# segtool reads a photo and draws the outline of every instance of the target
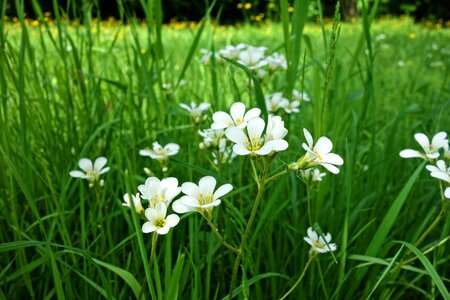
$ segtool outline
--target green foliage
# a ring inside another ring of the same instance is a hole
[[[368,298],[375,299],[448,298],[450,220],[444,216],[420,245],[413,245],[431,225],[441,206],[440,186],[426,174],[418,160],[404,160],[397,155],[401,149],[416,147],[413,134],[421,131],[430,136],[441,130],[449,132],[450,66],[449,30],[429,30],[413,24],[411,19],[372,20],[376,10],[368,7],[359,23],[341,25],[337,14],[333,24],[308,24],[303,10],[308,1],[295,1],[293,15],[288,12],[287,1],[283,1],[281,22],[254,26],[225,27],[212,25],[210,14],[199,27],[166,26],[161,23],[161,1],[141,1],[151,23],[97,23],[87,15],[84,25],[68,25],[61,16],[50,22],[40,9],[41,24],[37,26],[19,10],[18,24],[1,22],[0,47],[0,196],[0,297],[8,299],[36,298],[81,299],[103,298],[128,299],[227,299],[235,254],[222,245],[198,214],[182,215],[179,224],[166,235],[159,237],[153,265],[149,262],[152,235],[141,233],[142,220],[122,203],[122,195],[133,192],[148,177],[142,168],[148,168],[160,178],[164,175],[157,162],[139,155],[139,150],[150,146],[155,141],[180,143],[180,153],[171,160],[168,175],[177,177],[180,182],[197,181],[201,176],[212,175],[221,183],[231,182],[234,189],[215,210],[213,221],[221,235],[232,245],[239,245],[256,196],[251,164],[240,156],[229,165],[215,166],[208,151],[199,149],[199,130],[210,126],[212,111],[228,110],[231,103],[241,100],[249,107],[266,108],[263,96],[275,92],[289,93],[294,89],[309,92],[312,101],[302,103],[300,114],[283,115],[288,133],[289,149],[277,156],[268,175],[273,176],[304,154],[302,128],[308,128],[315,138],[326,134],[334,143],[333,151],[346,160],[339,175],[327,174],[322,181],[307,189],[294,172],[267,183],[245,249],[245,254],[232,295],[239,299],[277,299],[291,288],[309,259],[310,246],[303,241],[307,228],[318,223],[325,234],[330,231],[337,246],[336,261],[328,254],[317,256],[297,289],[291,295],[293,299],[327,298],[332,299]],[[208,66],[197,62],[199,48],[215,50],[240,42],[267,47],[269,53],[285,51],[289,64],[287,71],[259,81],[251,70],[236,62],[221,63],[213,58]],[[100,189],[90,189],[86,181],[78,181],[68,175],[82,157],[94,158],[105,155],[112,170],[102,176],[106,184]],[[212,103],[207,120],[196,125],[178,105],[192,101]],[[3,1],[2,14],[7,10]]]

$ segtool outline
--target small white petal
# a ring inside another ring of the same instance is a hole
[[[313,145],[313,140],[312,136],[306,128],[303,129],[303,130],[305,138],[309,147],[312,147]]]
[[[213,198],[216,199],[218,199],[226,194],[228,194],[233,188],[234,187],[230,184],[225,184],[221,186],[214,192]]]
[[[260,116],[261,112],[262,111],[258,108],[252,108],[245,114],[244,119],[247,122],[252,119]]]
[[[182,184],[181,189],[183,193],[191,197],[196,198],[197,198],[199,193],[199,189],[197,185],[191,182],[186,182]]]
[[[93,165],[91,160],[86,158],[83,158],[79,160],[79,166],[83,171],[88,172],[93,170]]]
[[[260,138],[262,133],[264,130],[265,124],[264,120],[258,117],[253,119],[252,119],[248,122],[247,127],[247,129],[248,135],[250,139],[254,139],[254,138],[258,139]]]
[[[430,142],[428,138],[425,134],[421,133],[418,133],[414,135],[414,137],[416,140],[418,142],[425,152],[428,152],[430,147]]]
[[[423,158],[423,156],[419,151],[410,149],[407,149],[400,151],[399,155],[403,158],[414,158],[416,157]]]
[[[74,171],[70,171],[69,175],[72,177],[76,178],[80,178],[85,179],[89,177],[87,176],[86,175],[86,174],[82,172],[77,170],[72,170]]]
[[[444,196],[448,199],[450,199],[450,187],[447,187],[444,193]]]
[[[201,178],[199,182],[199,193],[206,196],[213,195],[216,184],[216,180],[214,177],[210,176],[206,176],[202,178]]]
[[[323,158],[322,163],[325,163],[337,165],[343,165],[344,163],[343,159],[338,155],[333,153],[328,153],[321,158]]]
[[[325,137],[320,137],[315,146],[314,147],[315,150],[319,153],[323,155],[329,153],[332,149],[333,146],[331,141],[329,138]]]
[[[103,174],[109,171],[110,169],[110,167],[105,167],[107,168],[102,168],[100,172],[97,174],[100,174],[98,175]]]
[[[179,214],[188,212],[192,210],[181,202],[181,200],[177,200],[173,202],[172,207],[173,211],[174,211]]]
[[[180,219],[178,215],[174,214],[169,214],[171,215],[167,216],[166,220],[166,224],[170,227],[174,227],[179,223]]]
[[[99,157],[95,160],[94,164],[94,168],[99,171],[106,165],[107,161],[108,160],[104,157]]]
[[[234,102],[230,108],[230,114],[233,120],[237,123],[236,121],[239,119],[241,119],[241,123],[244,120],[245,106],[242,102],[236,102],[235,104]]]
[[[226,129],[225,134],[228,139],[237,144],[243,144],[246,142],[248,142],[248,138],[244,132],[240,129],[236,127],[231,127]]]
[[[288,144],[287,141],[280,139],[276,140],[273,140],[266,143],[268,145],[272,148],[273,151],[283,151],[287,149],[288,148]]]
[[[163,235],[167,234],[170,229],[170,228],[171,227],[166,224],[164,227],[160,228],[159,227],[156,231],[159,235]]]
[[[194,208],[199,207],[201,206],[198,200],[194,198],[188,196],[184,196],[179,199],[183,205]]]
[[[329,171],[334,174],[337,174],[341,171],[338,168],[331,164],[323,163],[325,164],[320,164],[324,167]]]
[[[437,150],[444,147],[445,144],[448,144],[448,140],[446,140],[447,134],[446,132],[438,132],[432,139],[432,143],[431,141],[432,147],[436,150]]]
[[[264,145],[259,149],[255,151],[254,152],[254,153],[262,156],[270,154],[273,150],[270,144],[267,143]]]
[[[221,201],[222,200],[216,200],[210,203],[199,206],[200,207],[204,209],[206,208],[215,207],[219,205],[220,205]]]
[[[247,155],[251,154],[251,150],[250,152],[246,147],[241,144],[235,144],[233,147],[233,151],[235,154],[243,156],[243,155]]]
[[[226,128],[232,125],[233,123],[233,121],[230,115],[222,111],[218,111],[220,112],[215,112],[212,117],[212,118],[214,122],[211,126],[212,129],[221,129]]]
[[[153,223],[149,222],[145,222],[142,226],[142,229],[143,233],[149,233],[154,231],[158,229],[157,228]]]
[[[152,155],[151,151],[147,149],[143,149],[139,151],[139,154],[142,156],[147,156],[151,157]]]

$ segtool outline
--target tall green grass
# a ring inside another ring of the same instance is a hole
[[[287,117],[289,149],[273,161],[271,173],[302,156],[303,128],[308,128],[316,138],[324,134],[333,141],[334,150],[346,160],[339,175],[328,174],[320,184],[308,190],[293,172],[266,186],[248,241],[233,296],[239,299],[277,299],[290,289],[307,263],[309,247],[303,240],[308,227],[318,222],[323,230],[331,233],[338,249],[335,253],[337,265],[330,254],[321,255],[310,266],[301,284],[291,295],[291,299],[448,298],[450,221],[447,215],[419,246],[414,244],[437,216],[441,207],[439,184],[425,173],[418,160],[402,160],[398,154],[401,149],[416,147],[413,134],[421,131],[431,136],[439,130],[450,132],[449,122],[450,88],[448,79],[450,66],[449,30],[430,30],[405,19],[374,20],[376,8],[365,6],[362,19],[353,24],[342,24],[336,14],[334,25],[306,23],[307,1],[295,1],[293,15],[287,11],[287,1],[280,1],[282,8],[281,24],[221,26],[211,24],[210,14],[196,27],[179,28],[162,24],[161,1],[140,1],[146,12],[147,21],[144,25],[134,18],[128,24],[99,22],[91,17],[87,5],[82,25],[72,24],[64,18],[65,11],[55,3],[52,20],[47,19],[36,1],[32,1],[42,23],[35,27],[24,16],[22,2],[17,0],[18,22],[0,22],[1,109],[0,114],[0,225],[0,297],[4,299],[34,298],[183,299],[222,299],[227,297],[235,255],[223,247],[199,215],[183,215],[179,224],[167,236],[159,236],[155,261],[150,265],[151,237],[140,230],[141,221],[121,204],[123,193],[132,192],[148,177],[142,169],[147,166],[161,179],[162,174],[157,163],[139,155],[139,150],[150,146],[153,141],[179,143],[182,151],[170,162],[169,175],[177,177],[180,182],[194,181],[205,175],[215,176],[220,183],[229,182],[235,187],[216,210],[213,222],[229,243],[238,246],[250,215],[257,188],[251,177],[251,165],[241,157],[219,171],[211,166],[209,152],[198,150],[198,128],[178,106],[182,102],[211,102],[212,111],[228,110],[230,104],[239,100],[250,106],[263,106],[262,97],[277,90],[289,95],[293,88],[309,92],[313,102],[302,104],[300,114]],[[231,63],[206,66],[197,63],[198,48],[219,49],[239,42],[268,47],[269,51],[285,52],[289,69],[272,81],[255,85],[257,92],[248,88],[248,72]],[[69,177],[81,157],[94,157],[105,155],[112,170],[103,176],[106,185],[97,193],[84,182]],[[167,82],[173,86],[169,91],[162,87]],[[209,120],[200,127],[209,127]],[[311,219],[307,216],[310,203]]]

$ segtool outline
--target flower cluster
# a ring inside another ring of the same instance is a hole
[[[229,45],[224,48],[219,50],[213,54],[212,52],[205,49],[200,49],[200,55],[199,61],[204,64],[210,64],[213,56],[217,62],[221,63],[225,60],[223,58],[229,59],[237,62],[245,66],[249,69],[253,71],[261,78],[274,73],[274,72],[287,69],[287,61],[284,55],[275,52],[269,55],[266,55],[267,49],[266,47],[256,47],[243,43],[236,45]]]
[[[155,177],[150,177],[142,184],[138,186],[139,193],[135,195],[126,194],[123,196],[124,202],[122,206],[133,207],[138,215],[146,221],[141,228],[144,233],[156,232],[161,235],[168,233],[170,229],[178,224],[180,219],[177,214],[166,214],[170,206],[174,212],[180,214],[192,211],[197,211],[210,221],[212,217],[213,208],[221,204],[220,196],[221,197],[229,193],[232,189],[231,184],[225,184],[221,186],[216,190],[216,178],[209,176],[201,178],[198,185],[191,182],[186,182],[179,186],[177,178],[171,177],[165,178],[161,180]],[[180,193],[184,194],[180,199],[173,201]]]
[[[292,102],[283,96],[282,92],[276,92],[265,96],[265,100],[266,106],[269,112],[273,113],[277,113],[282,110],[288,114],[298,113],[300,111],[299,107],[302,101],[310,101],[308,94],[299,91],[294,89],[292,92]]]
[[[447,185],[447,186],[444,192],[444,197],[450,200],[450,167],[446,167],[450,160],[450,151],[449,142],[446,132],[441,131],[434,135],[430,142],[429,138],[424,133],[416,133],[414,137],[424,151],[422,152],[411,149],[405,149],[400,152],[400,156],[403,158],[421,158],[433,164],[427,165],[426,167],[430,173],[431,177],[444,181]]]
[[[287,134],[288,130],[284,127],[284,123],[281,118],[282,117],[269,115],[265,132],[266,122],[260,117],[261,111],[259,108],[253,108],[247,111],[244,103],[236,102],[230,108],[230,114],[220,111],[213,114],[213,120],[214,122],[211,126],[212,129],[225,129],[225,135],[233,144],[232,149],[235,154],[243,156],[247,155],[258,156],[263,156],[288,149],[288,143],[283,139]]]

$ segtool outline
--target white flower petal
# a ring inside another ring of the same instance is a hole
[[[445,132],[439,132],[432,138],[432,142],[431,142],[433,149],[437,150],[444,147],[445,144],[448,144],[448,140],[446,139],[447,135],[447,133]]]
[[[158,202],[155,207],[155,210],[157,218],[164,218],[166,217],[167,209],[166,204],[162,202]]]
[[[86,158],[83,158],[79,160],[79,166],[83,171],[88,172],[92,171],[93,169],[93,165],[91,160]]]
[[[191,182],[186,182],[182,184],[181,189],[182,192],[187,195],[194,198],[197,198],[199,193],[199,189],[197,185]]]
[[[248,121],[252,119],[260,116],[261,112],[262,111],[258,108],[252,108],[246,113],[244,117],[244,121],[248,122]]]
[[[218,199],[226,194],[228,194],[233,188],[234,187],[230,184],[225,184],[221,186],[214,192],[213,197],[214,195],[213,199]]]
[[[94,165],[94,169],[98,170],[99,171],[106,165],[107,161],[108,160],[104,157],[99,157],[95,160]]]
[[[444,196],[448,199],[450,199],[450,187],[447,187],[444,193]]]
[[[167,216],[166,221],[166,225],[168,225],[170,227],[174,227],[179,223],[180,219],[180,217],[178,215],[174,214],[169,214],[171,215]]]
[[[262,156],[270,154],[273,150],[270,144],[267,143],[265,144],[259,149],[255,151],[254,152],[254,153]]]
[[[274,151],[283,151],[287,149],[288,147],[288,142],[284,140],[280,139],[276,140],[273,140],[266,143],[266,145],[269,145],[272,149]]]
[[[333,145],[330,139],[326,137],[323,136],[322,138],[321,136],[314,147],[315,150],[322,155],[324,155],[330,153],[332,149]]]
[[[158,229],[157,228],[153,223],[149,222],[145,222],[142,226],[142,232],[145,233],[149,233],[154,231]]]
[[[206,176],[202,178],[201,178],[199,182],[199,193],[205,196],[208,196],[213,195],[216,184],[216,180],[214,177],[210,176]]]
[[[179,199],[183,205],[188,206],[186,207],[196,208],[201,206],[201,205],[197,199],[188,196],[184,196]]]
[[[212,202],[207,204],[201,205],[200,207],[204,209],[206,208],[215,207],[219,205],[220,205],[221,201],[222,200],[216,200]]]
[[[322,157],[322,163],[325,163],[337,165],[343,165],[344,163],[343,159],[338,155],[333,153],[328,153]]]
[[[410,149],[407,149],[400,151],[399,155],[403,158],[414,158],[416,157],[423,158],[423,156],[419,151]]]
[[[428,138],[425,134],[421,133],[418,133],[414,135],[414,137],[416,140],[418,142],[425,152],[428,152],[430,148],[430,142]]]
[[[265,124],[264,120],[261,118],[257,117],[257,118],[252,119],[248,122],[247,127],[247,132],[250,139],[250,140],[255,139],[259,139],[264,130]]]
[[[222,111],[218,111],[213,114],[212,118],[214,122],[211,126],[212,129],[221,129],[226,128],[233,125],[233,120],[230,115]]]
[[[329,171],[334,174],[337,174],[341,171],[338,168],[331,164],[323,163],[324,164],[320,164],[324,167]]]
[[[234,102],[230,108],[230,114],[232,118],[237,125],[244,121],[245,105],[244,103],[240,102]]]
[[[303,129],[303,130],[305,138],[307,142],[308,146],[308,148],[313,146],[313,140],[312,136],[306,128]]]
[[[151,157],[152,155],[152,154],[151,150],[147,149],[141,149],[139,152],[140,155],[143,156],[147,156]]]
[[[163,235],[167,234],[170,229],[170,228],[171,227],[166,224],[164,227],[160,228],[159,227],[156,231],[159,235]]]
[[[98,174],[100,175],[105,173],[109,171],[110,169],[110,167],[108,167],[101,169],[101,170]]]
[[[240,129],[236,127],[229,127],[231,128],[227,128],[225,132],[226,137],[231,141],[237,144],[243,144],[246,142],[248,142],[248,138],[244,132]]]
[[[86,174],[82,172],[77,170],[72,170],[74,171],[70,171],[69,175],[72,177],[76,178],[80,178],[85,179],[89,177],[90,176],[86,176]]]
[[[172,207],[173,211],[180,214],[185,213],[193,210],[191,209],[193,208],[188,207],[181,202],[181,200],[177,200],[173,202]]]
[[[240,144],[235,144],[233,147],[233,152],[238,155],[240,155],[242,156],[251,154],[251,150],[250,152],[244,145]]]

